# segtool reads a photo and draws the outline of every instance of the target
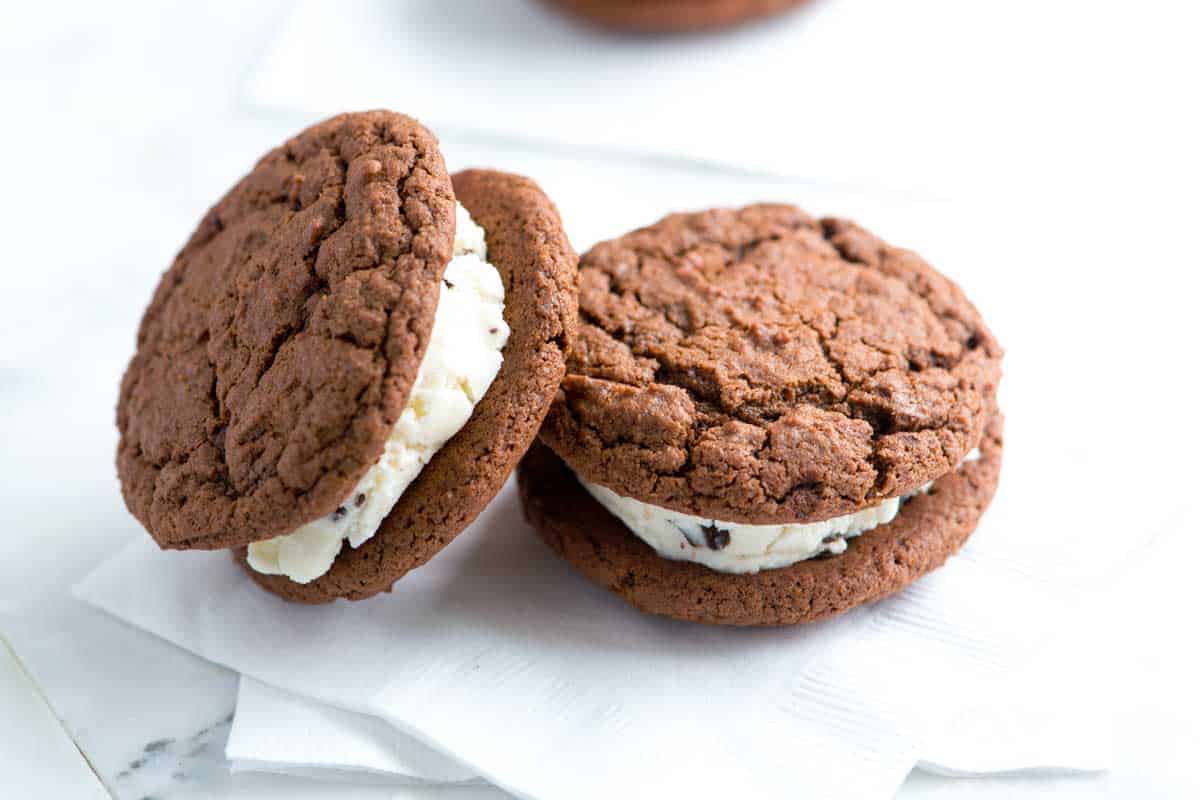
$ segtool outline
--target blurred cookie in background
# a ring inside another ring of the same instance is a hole
[[[659,32],[681,32],[719,29],[780,13],[802,4],[806,0],[545,0],[549,5],[601,26],[630,31]]]

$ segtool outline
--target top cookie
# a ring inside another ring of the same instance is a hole
[[[390,111],[341,115],[314,126],[267,154],[207,215],[164,276],[141,323],[136,352],[124,376],[118,406],[118,469],[126,504],[161,546],[172,548],[222,548],[273,537],[334,511],[380,454],[406,400],[426,348],[435,313],[441,276],[450,258],[455,230],[455,196],[434,136],[413,119]]]
[[[542,430],[542,439],[582,477],[638,500],[699,516],[755,524],[816,521],[851,512],[888,497],[906,494],[953,469],[979,441],[993,408],[1002,350],[960,289],[910,251],[892,247],[848,221],[813,218],[789,205],[758,205],[678,215],[593,248],[580,261],[580,329],[563,386]]]

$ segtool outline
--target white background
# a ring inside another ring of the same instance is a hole
[[[1130,565],[1081,626],[1107,641],[1115,683],[1095,701],[1111,706],[1118,720],[1117,765],[1109,776],[1050,780],[999,779],[966,783],[917,776],[905,787],[904,796],[1008,795],[1019,791],[1173,797],[1198,791],[1192,763],[1200,738],[1194,677],[1200,667],[1191,615],[1195,565],[1200,552],[1191,494],[1196,461],[1194,299],[1198,202],[1196,26],[1185,3],[960,3],[912,2],[906,19],[869,0],[824,0],[801,25],[827,69],[800,82],[813,88],[765,106],[761,96],[724,87],[693,113],[740,145],[762,129],[775,152],[792,129],[803,153],[772,175],[759,147],[744,147],[750,171],[695,162],[707,147],[694,122],[680,133],[690,160],[635,157],[596,145],[539,147],[476,133],[469,124],[439,132],[451,168],[482,163],[532,174],[557,201],[579,248],[675,209],[776,198],[858,218],[891,239],[916,247],[966,287],[1009,348],[1005,392],[1038,395],[1065,426],[1087,425],[1094,493],[1061,501],[1114,514],[1151,545],[1130,553],[1122,540],[1087,541],[1086,530],[1069,532],[1077,546],[1104,548]],[[0,624],[97,770],[119,797],[345,797],[345,790],[253,776],[230,778],[220,756],[224,720],[233,708],[234,676],[73,603],[64,589],[131,534],[112,470],[114,397],[142,308],[160,274],[202,213],[257,157],[324,110],[319,64],[345,62],[362,71],[361,56],[312,45],[311,110],[296,102],[264,103],[262,95],[280,29],[296,19],[288,3],[44,3],[7,9],[0,35],[3,159],[0,319],[0,488],[9,521],[0,534]],[[182,741],[129,778],[118,778],[156,738]],[[384,103],[348,76],[341,77],[349,106]],[[0,785],[37,786],[17,767]],[[398,107],[419,117],[440,110],[428,96],[421,107]],[[22,731],[1,715],[0,743]],[[501,85],[483,120],[504,111]],[[497,7],[462,1],[465,15]],[[847,19],[862,19],[861,33],[846,30]],[[446,93],[446,80],[422,80]]]

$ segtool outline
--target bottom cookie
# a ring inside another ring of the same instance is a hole
[[[585,491],[568,467],[540,441],[526,454],[518,473],[520,493],[527,520],[549,546],[592,581],[606,587],[642,611],[707,624],[763,626],[805,623],[840,614],[854,607],[891,595],[944,563],[968,539],[995,493],[1001,468],[1003,421],[999,414],[990,423],[979,448],[981,457],[938,479],[929,490],[906,501],[894,520],[850,541],[847,551],[839,555],[802,561],[787,567],[750,574],[721,573],[692,562],[665,559],[634,535]]]

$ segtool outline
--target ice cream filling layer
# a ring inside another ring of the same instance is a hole
[[[248,564],[259,573],[285,576],[298,583],[307,583],[326,573],[346,542],[355,549],[371,538],[404,492],[439,449],[463,427],[499,372],[510,330],[504,319],[504,287],[497,269],[487,261],[485,234],[461,204],[457,205],[455,252],[445,271],[430,340],[405,407],[385,445],[384,452],[335,511],[288,534],[248,545]]]
[[[892,521],[907,498],[929,490],[931,483],[904,497],[889,498],[876,505],[845,515],[817,522],[769,525],[744,524],[699,517],[638,501],[577,476],[580,483],[596,500],[664,558],[697,562],[715,571],[749,574],[768,569],[780,568],[825,554],[836,555],[846,552],[848,540]],[[965,458],[963,462],[978,459],[977,449]]]

